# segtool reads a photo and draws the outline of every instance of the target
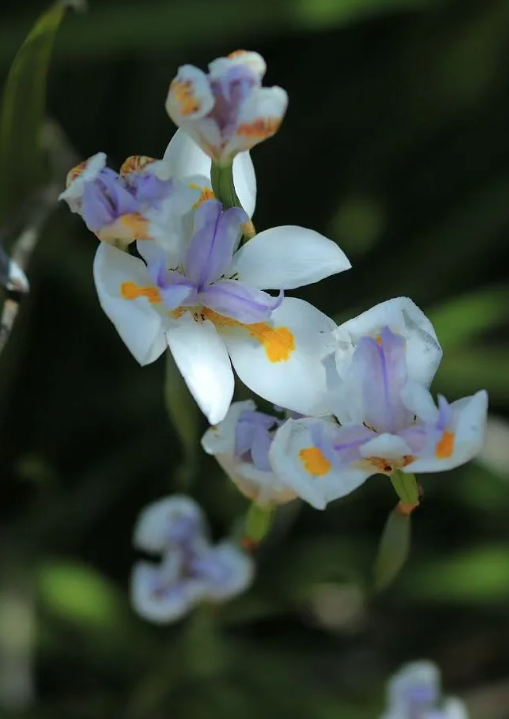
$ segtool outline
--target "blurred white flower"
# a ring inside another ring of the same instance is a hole
[[[135,611],[147,620],[159,623],[168,623],[178,620],[200,603],[225,601],[245,591],[251,583],[254,575],[254,567],[252,559],[230,541],[223,541],[216,545],[211,544],[207,534],[203,512],[192,498],[182,496],[171,496],[151,504],[142,511],[135,526],[133,540],[136,547],[147,552],[162,554],[160,562],[138,561],[133,568],[131,579],[131,598]]]
[[[386,712],[382,715],[381,719],[468,719],[468,713],[466,707],[462,701],[456,698],[443,697],[441,691],[439,670],[434,664],[428,661],[420,661],[406,665],[399,670],[388,683]]]

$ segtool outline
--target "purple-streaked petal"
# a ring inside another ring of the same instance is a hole
[[[104,168],[94,180],[85,184],[83,192],[81,211],[82,216],[87,226],[91,231],[96,232],[122,215],[140,211],[139,204],[124,186],[122,178],[110,168]]]
[[[195,288],[191,281],[182,274],[176,271],[166,269],[166,260],[163,251],[159,253],[155,253],[146,267],[152,280],[158,289],[166,309],[173,310],[184,304],[189,304],[193,302],[193,295],[195,295]]]
[[[254,433],[253,442],[251,448],[251,456],[254,466],[258,469],[262,471],[268,472],[272,471],[269,459],[269,451],[273,438],[270,433],[266,430],[260,428]]]
[[[174,189],[174,183],[172,179],[164,180],[159,178],[153,172],[147,171],[146,172],[132,173],[126,177],[126,181],[131,189],[134,196],[140,203],[146,203],[152,206],[158,205],[161,201],[167,199]]]
[[[447,400],[443,395],[438,395],[438,401],[439,415],[437,423],[437,429],[442,432],[450,427],[453,418],[452,413],[451,407]]]
[[[170,282],[165,288],[160,290],[160,295],[163,301],[165,308],[171,311],[183,305],[190,305],[195,304],[196,292],[193,284],[177,272],[168,271],[168,274],[175,275],[174,281]]]
[[[195,231],[190,241],[185,260],[186,274],[200,289],[222,276],[231,263],[234,249],[242,230],[242,226],[248,219],[247,215],[241,208],[231,208],[221,213],[221,206],[216,200],[209,200],[201,205],[196,214]]]
[[[267,293],[256,289],[250,288],[235,280],[220,280],[199,293],[200,303],[224,316],[231,318],[245,324],[252,324],[267,321],[270,317],[273,310],[280,306],[283,300],[283,293],[281,292],[278,297],[273,297]]]
[[[376,437],[375,433],[362,425],[342,426],[327,422],[317,422],[310,426],[310,433],[315,447],[320,450],[326,459],[337,468],[343,468],[362,458],[360,448],[367,442]]]
[[[393,333],[389,328],[384,327],[379,338],[364,337],[360,339],[352,361],[352,369],[355,374],[355,379],[362,389],[362,393],[365,423],[377,431],[393,433],[408,424],[410,414],[403,404],[401,397],[401,392],[407,380],[406,357],[406,343],[403,337]]]
[[[250,451],[253,441],[256,432],[260,430],[268,431],[276,422],[276,418],[257,411],[245,410],[240,416],[235,429],[235,453],[239,458]]]

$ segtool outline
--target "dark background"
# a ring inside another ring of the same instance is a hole
[[[377,597],[369,589],[379,535],[397,496],[381,475],[322,513],[294,502],[282,512],[273,535],[259,554],[257,581],[250,593],[212,612],[202,611],[177,626],[155,628],[132,614],[127,591],[132,562],[131,529],[138,512],[149,501],[182,488],[182,451],[163,404],[164,362],[140,369],[97,304],[91,270],[96,240],[63,205],[49,218],[28,271],[32,286],[0,365],[0,713],[31,718],[227,719],[289,716],[295,719],[376,719],[382,714],[384,682],[401,663],[427,656],[440,664],[448,691],[467,698],[474,719],[509,718],[509,425],[505,425],[509,401],[509,3],[505,0],[132,0],[91,0],[88,14],[67,17],[59,35],[49,77],[48,112],[67,137],[77,161],[103,149],[116,167],[130,154],[161,156],[175,128],[163,110],[168,84],[182,63],[200,66],[239,47],[259,51],[269,63],[266,84],[281,84],[290,95],[289,112],[278,135],[253,151],[259,190],[255,222],[258,229],[289,223],[309,226],[337,240],[353,262],[353,270],[297,293],[340,321],[392,296],[410,295],[434,321],[446,354],[433,388],[453,399],[486,387],[494,416],[482,460],[450,473],[423,477],[424,501],[413,517],[412,556],[397,581]],[[197,447],[198,470],[189,491],[206,507],[216,537],[224,536],[247,508],[246,500]],[[3,1],[0,19],[0,71],[4,80],[17,48],[46,3]]]

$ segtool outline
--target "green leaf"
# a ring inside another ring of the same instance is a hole
[[[469,347],[468,351],[460,349],[445,354],[435,380],[435,388],[449,395],[462,395],[472,393],[482,388],[487,390],[491,397],[501,402],[509,400],[509,377],[508,373],[509,361],[509,350],[503,346],[498,347]]]
[[[434,601],[440,603],[459,603],[463,606],[467,603],[500,602],[506,603],[509,596],[509,551],[506,545],[493,545],[493,546],[473,548],[441,559],[424,562],[417,566],[409,573],[401,587],[401,595],[420,601]]]
[[[63,560],[56,561],[46,561],[40,565],[37,574],[37,583],[40,600],[46,608],[62,619],[86,626],[90,629],[109,630],[116,625],[127,610],[124,600],[107,579],[93,569],[81,563]]]
[[[169,417],[178,436],[183,450],[184,462],[180,469],[179,483],[183,489],[187,489],[197,471],[199,451],[200,412],[182,377],[170,352],[167,350],[166,358],[165,401]]]
[[[0,224],[5,223],[7,217],[11,215],[14,209],[22,204],[28,193],[41,185],[45,176],[41,137],[45,113],[46,81],[55,36],[65,13],[66,8],[70,3],[62,0],[55,3],[38,19],[17,53],[12,65],[5,85],[0,122]]]
[[[374,567],[374,584],[377,591],[384,589],[395,579],[405,563],[409,554],[411,542],[411,515],[405,515],[400,512],[397,505],[390,513],[382,534]]]
[[[509,290],[502,288],[486,288],[473,293],[452,299],[428,313],[429,318],[434,326],[442,346],[445,352],[454,348],[464,345],[478,335],[495,327],[505,320],[509,303]]]

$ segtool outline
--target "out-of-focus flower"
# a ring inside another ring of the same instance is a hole
[[[246,590],[252,582],[254,571],[253,560],[231,542],[223,541],[216,545],[211,544],[207,535],[205,519],[199,506],[190,498],[183,496],[174,496],[157,501],[143,510],[135,526],[134,543],[138,549],[151,553],[160,553],[162,557],[159,563],[140,561],[135,564],[131,578],[131,597],[134,608],[144,618],[157,623],[168,623],[178,620],[202,602],[221,602],[234,597]]]
[[[326,398],[326,373],[321,361],[333,348],[332,330],[337,326],[332,320],[303,300],[284,298],[282,291],[311,283],[350,267],[349,261],[336,244],[315,232],[298,227],[280,227],[261,232],[239,249],[239,241],[248,215],[238,207],[223,211],[217,199],[201,203],[194,216],[194,232],[190,238],[184,232],[166,252],[154,243],[137,243],[145,262],[106,244],[99,245],[94,265],[94,277],[101,305],[135,358],[143,365],[155,361],[168,345],[192,394],[212,425],[225,417],[233,395],[234,381],[230,360],[241,380],[255,392],[272,402],[302,413],[320,413]],[[261,288],[279,289],[279,297],[273,297]]]
[[[440,677],[438,668],[432,663],[427,661],[419,661],[405,666],[391,679],[388,685],[387,708],[381,719],[468,719],[468,712],[463,702],[456,698],[443,698],[440,685]]]
[[[436,369],[436,346],[433,342],[429,351],[432,366],[427,369],[422,353],[416,351],[416,337],[407,338],[384,325],[378,334],[358,337],[350,360],[341,363],[333,393],[333,413],[339,422],[308,418],[287,421],[277,432],[270,450],[270,461],[277,475],[300,496],[317,508],[323,509],[329,501],[344,496],[358,487],[371,475],[380,473],[390,475],[397,470],[406,473],[443,471],[456,467],[472,459],[482,447],[486,420],[488,399],[485,390],[450,404],[440,395],[437,408],[427,387],[413,378],[429,381]]]
[[[67,202],[72,211],[80,214],[88,228],[101,240],[123,248],[135,240],[156,240],[166,247],[172,245],[174,235],[182,234],[182,225],[186,216],[202,202],[213,197],[210,178],[210,159],[184,131],[177,131],[168,146],[163,160],[140,156],[132,156],[125,161],[118,173],[106,166],[106,154],[99,153],[81,163],[70,171],[67,178],[67,188],[59,197]],[[236,158],[233,169],[234,182],[241,200],[250,216],[254,211],[256,199],[256,181],[249,153],[243,153]]]
[[[258,411],[255,403],[251,400],[233,403],[223,421],[207,430],[202,439],[202,445],[207,453],[215,456],[219,464],[244,494],[261,505],[276,503],[285,503],[297,497],[295,492],[283,484],[273,472],[269,460],[269,449],[277,428],[282,424],[283,420]]]
[[[226,57],[217,59],[208,65],[208,74],[191,65],[182,65],[170,86],[166,107],[168,113],[176,125],[186,130],[210,157],[218,164],[228,165],[237,153],[248,150],[260,142],[274,135],[281,123],[288,104],[288,94],[280,87],[262,87],[261,82],[266,70],[265,62],[259,54],[254,52],[238,51]]]

